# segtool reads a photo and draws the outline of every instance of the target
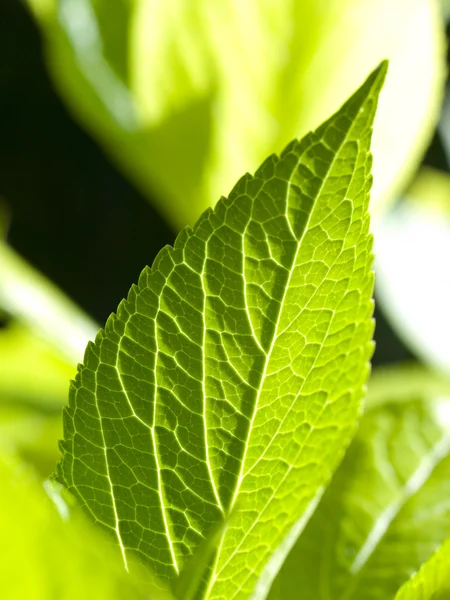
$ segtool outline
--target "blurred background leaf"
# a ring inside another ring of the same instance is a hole
[[[38,337],[50,344],[69,364],[75,365],[82,360],[87,341],[95,339],[98,326],[54,285],[28,264],[5,243],[0,243],[0,306],[3,312],[19,321]]]
[[[450,0],[440,0],[441,10],[443,15],[445,19],[448,19],[450,16]]]
[[[390,59],[390,70],[382,97],[374,131],[374,184],[372,210],[378,211],[398,191],[414,171],[430,139],[438,116],[444,78],[445,52],[438,6],[434,0],[329,0],[325,3],[314,0],[272,2],[268,0],[213,2],[206,0],[190,1],[122,0],[112,3],[103,0],[28,0],[45,34],[48,63],[56,85],[76,117],[94,133],[110,155],[157,206],[167,220],[176,228],[193,222],[206,207],[228,192],[232,184],[246,170],[252,171],[270,152],[279,151],[292,139],[303,135],[333,113],[364,77],[384,58]]]
[[[376,261],[375,265],[377,297],[383,310],[397,331],[420,358],[439,369],[450,372],[450,321],[449,317],[450,297],[450,178],[448,174],[428,168],[423,169],[401,203],[376,222],[374,227]]]
[[[299,589],[304,600],[322,598],[367,600],[394,598],[396,592],[450,534],[450,379],[438,378],[418,366],[392,370],[386,376],[383,370],[373,376],[369,387],[368,406],[356,436],[316,511],[280,571],[269,598],[295,598]],[[411,389],[411,377],[420,384]],[[371,386],[376,394],[372,399]]]
[[[45,478],[55,469],[59,453],[56,442],[62,437],[62,414],[61,409],[67,398],[69,381],[74,375],[76,367],[65,360],[52,348],[28,329],[12,321],[8,326],[0,330],[0,447],[16,453],[33,464]]]
[[[42,486],[31,470],[9,455],[0,455],[0,479],[2,483],[2,493],[0,497],[0,528],[2,532],[3,542],[0,554],[0,577],[2,584],[2,596],[11,600],[22,600],[29,598],[34,600],[94,598],[98,600],[170,600],[171,596],[163,587],[158,591],[155,587],[155,582],[134,564],[131,576],[125,572],[118,550],[104,540],[102,534],[88,524],[80,513],[75,509],[70,510],[54,488],[53,494],[60,506],[65,520],[58,513],[54,505],[46,495]]]
[[[55,286],[27,263],[4,242],[0,240],[0,307],[4,321],[0,331],[0,447],[16,453],[33,464],[44,477],[54,471],[59,453],[57,443],[62,436],[62,407],[66,402],[70,379],[75,375],[77,363],[82,361],[85,346],[90,339],[94,340],[98,326],[75,305]]]

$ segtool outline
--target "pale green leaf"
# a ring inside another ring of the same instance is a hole
[[[160,584],[161,592],[155,589],[155,584],[146,580],[134,565],[134,575],[127,574],[123,567],[118,551],[105,541],[102,535],[91,526],[75,511],[71,511],[70,516],[62,498],[55,495],[65,517],[64,521],[31,471],[13,459],[0,455],[0,478],[2,490],[0,497],[0,527],[3,541],[0,552],[1,597],[10,600],[78,600],[82,598],[102,600],[171,600],[168,591]]]
[[[62,433],[61,415],[62,407],[67,396],[68,383],[76,370],[75,366],[68,363],[55,348],[50,346],[24,326],[20,325],[16,322],[9,322],[7,326],[0,329],[0,446],[18,454],[23,458],[34,463],[45,478],[54,470],[59,457],[57,442]]]
[[[292,138],[302,136],[319,125],[348,97],[370,69],[386,58],[392,62],[379,109],[373,142],[374,170],[373,210],[378,211],[412,173],[428,143],[437,120],[445,76],[444,30],[436,0],[285,0],[221,0],[164,0],[28,0],[46,34],[49,66],[56,83],[75,115],[95,133],[107,150],[177,228],[191,222],[222,193],[227,192],[243,171],[253,171],[270,152],[281,150]]]
[[[51,282],[29,264],[4,242],[0,242],[0,309],[12,316],[53,347],[70,366],[74,366],[81,359],[84,347],[89,339],[93,339],[97,328],[95,323]]]
[[[396,596],[395,600],[450,600],[450,540],[447,540],[441,547],[422,567],[408,582],[404,584]]]
[[[370,379],[367,397],[367,406],[372,408],[384,403],[391,398],[398,402],[410,401],[412,397],[423,398],[444,397],[449,394],[450,384],[450,378],[447,374],[436,371],[415,362],[385,365],[378,367]]]
[[[450,16],[450,0],[440,0],[440,5],[442,13],[445,19],[447,19],[447,21]]]
[[[364,416],[357,434],[315,513],[280,571],[270,594],[270,599],[296,600],[300,588],[303,600],[392,600],[398,589],[450,534],[450,385],[441,388],[442,382],[419,368],[422,385],[409,390],[409,399],[396,397],[396,389],[402,390],[402,378],[408,387],[408,371],[400,372],[398,386],[392,386],[392,377],[385,386],[384,403],[377,396],[372,406],[369,390],[369,409]],[[375,387],[383,387],[383,371],[375,382]]]
[[[377,297],[384,312],[388,317],[393,327],[419,358],[442,370],[450,372],[450,321],[448,317],[448,308],[450,304],[450,271],[448,267],[450,256],[450,177],[446,174],[430,169],[423,169],[402,202],[376,223],[375,234],[376,248]]]
[[[23,460],[33,465],[39,472],[43,479],[48,477],[49,473],[54,471],[59,458],[57,444],[62,435],[61,412],[54,413],[46,413],[35,407],[14,403],[1,398],[0,403],[0,451],[14,452]]]
[[[76,363],[71,363],[61,357],[60,353],[25,327],[15,322],[11,322],[4,328],[0,329],[0,404],[3,398],[18,403],[27,404],[39,407],[46,411],[50,411],[61,408],[67,395],[69,379],[76,373]]]
[[[205,572],[203,593],[210,598],[247,598],[270,555],[318,495],[342,456],[358,420],[372,346],[372,238],[369,233],[370,139],[379,91],[387,69],[384,63],[336,115],[300,142],[293,141],[280,156],[269,157],[253,176],[244,175],[227,199],[221,198],[215,209],[206,211],[193,229],[184,229],[172,248],[166,247],[147,269],[89,348],[72,389],[64,420],[65,432],[59,476],[98,522],[116,537],[125,562],[136,553],[162,577],[173,578],[218,522],[231,515],[214,562]]]

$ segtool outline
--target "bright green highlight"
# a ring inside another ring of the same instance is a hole
[[[376,273],[377,299],[395,329],[416,355],[432,366],[444,372],[450,373],[450,321],[448,317],[448,308],[450,304],[450,271],[447,266],[450,253],[450,178],[447,174],[426,167],[421,172],[399,206],[388,212],[376,223],[375,232]]]

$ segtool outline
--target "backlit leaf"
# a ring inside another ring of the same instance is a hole
[[[88,349],[70,394],[70,403],[65,412],[63,454],[58,475],[97,521],[115,536],[126,564],[135,553],[160,576],[173,579],[211,530],[229,516],[215,559],[206,568],[200,592],[211,598],[247,598],[271,553],[321,493],[349,441],[359,415],[372,347],[372,242],[367,211],[371,181],[369,148],[378,95],[387,69],[384,63],[331,119],[299,142],[293,141],[279,157],[272,155],[253,176],[244,175],[227,199],[221,199],[214,210],[206,211],[193,229],[183,229],[172,248],[166,247],[142,276]]]

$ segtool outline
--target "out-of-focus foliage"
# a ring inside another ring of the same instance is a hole
[[[2,398],[0,405],[0,450],[13,451],[25,462],[32,464],[43,479],[54,471],[59,455],[57,444],[62,435],[61,410],[50,413],[41,410],[37,407],[32,407],[8,401]]]
[[[36,600],[78,600],[83,597],[98,600],[118,600],[149,599],[157,597],[149,592],[149,583],[135,565],[133,576],[126,574],[116,550],[103,539],[101,534],[92,528],[76,510],[69,511],[63,499],[54,491],[65,520],[60,515],[40,484],[30,471],[10,457],[3,455],[0,459],[0,478],[2,489],[0,496],[0,529],[2,533],[2,548],[0,552],[0,576],[2,597],[9,600],[31,599]],[[157,598],[169,600],[170,596],[161,592]]]
[[[67,397],[70,379],[75,375],[77,362],[81,361],[87,341],[95,336],[97,326],[57,288],[16,253],[4,241],[0,241],[0,313],[6,320],[6,326],[0,329],[0,447],[14,452],[31,462],[45,476],[53,471],[58,457],[57,442],[62,433],[61,408]],[[5,210],[0,210],[0,236],[7,235],[8,216]]]
[[[16,453],[34,464],[45,477],[53,471],[58,457],[57,441],[61,436],[61,407],[66,401],[70,379],[76,374],[76,363],[82,359],[84,348],[89,338],[94,338],[97,326],[50,282],[22,259],[5,242],[0,242],[0,309],[7,322],[5,327],[0,328],[0,446]]]
[[[312,518],[282,568],[274,584],[270,598],[296,598],[296,590],[301,590],[303,600],[322,598],[366,600],[393,598],[398,589],[450,534],[450,380],[445,383],[419,367],[392,371],[386,380],[384,370],[372,379],[376,397],[372,402],[369,385],[368,409],[362,420],[360,427],[345,458]],[[408,389],[411,376],[421,383],[414,389]],[[388,385],[389,378],[398,380],[396,385]],[[380,390],[384,399],[380,403]]]
[[[0,446],[16,453],[33,463],[45,477],[53,471],[58,457],[57,442],[62,433],[61,418],[61,408],[67,395],[69,379],[74,376],[75,367],[63,360],[53,348],[37,337],[27,328],[15,322],[0,330]]]
[[[144,191],[157,202],[162,213],[177,227],[193,222],[207,205],[227,193],[238,176],[246,170],[253,171],[268,153],[280,150],[290,139],[304,135],[335,111],[373,67],[387,57],[392,65],[381,101],[374,132],[374,184],[372,208],[377,212],[413,171],[435,125],[443,85],[444,61],[443,36],[438,7],[434,0],[310,0],[273,2],[269,0],[189,0],[115,0],[28,0],[46,35],[49,65],[59,89],[77,117],[96,134],[106,149]]]
[[[427,169],[422,171],[402,202],[375,224],[376,268],[377,296],[392,325],[407,342],[419,357],[441,369],[450,371],[450,321],[449,317],[450,297],[450,179],[448,175],[434,170]]]
[[[5,243],[0,243],[0,308],[8,314],[24,324],[39,337],[51,344],[60,355],[64,359],[70,364],[75,364],[82,359],[85,346],[88,340],[94,338],[98,328],[94,322],[90,319],[52,283],[25,261]]]
[[[450,16],[450,0],[440,0],[441,9],[444,16],[444,18],[447,18],[447,20]]]
[[[30,332],[29,329],[15,322],[0,330],[0,395],[26,404],[44,406],[48,411],[61,406],[61,399],[67,396],[69,380],[74,377],[76,371],[75,364],[71,365],[60,357],[54,349],[44,341]]]
[[[415,362],[403,364],[376,368],[369,382],[368,393],[366,401],[368,410],[385,403],[389,399],[395,399],[396,403],[407,401],[414,397],[428,399],[446,397],[450,397],[450,378],[447,374],[434,371]]]

